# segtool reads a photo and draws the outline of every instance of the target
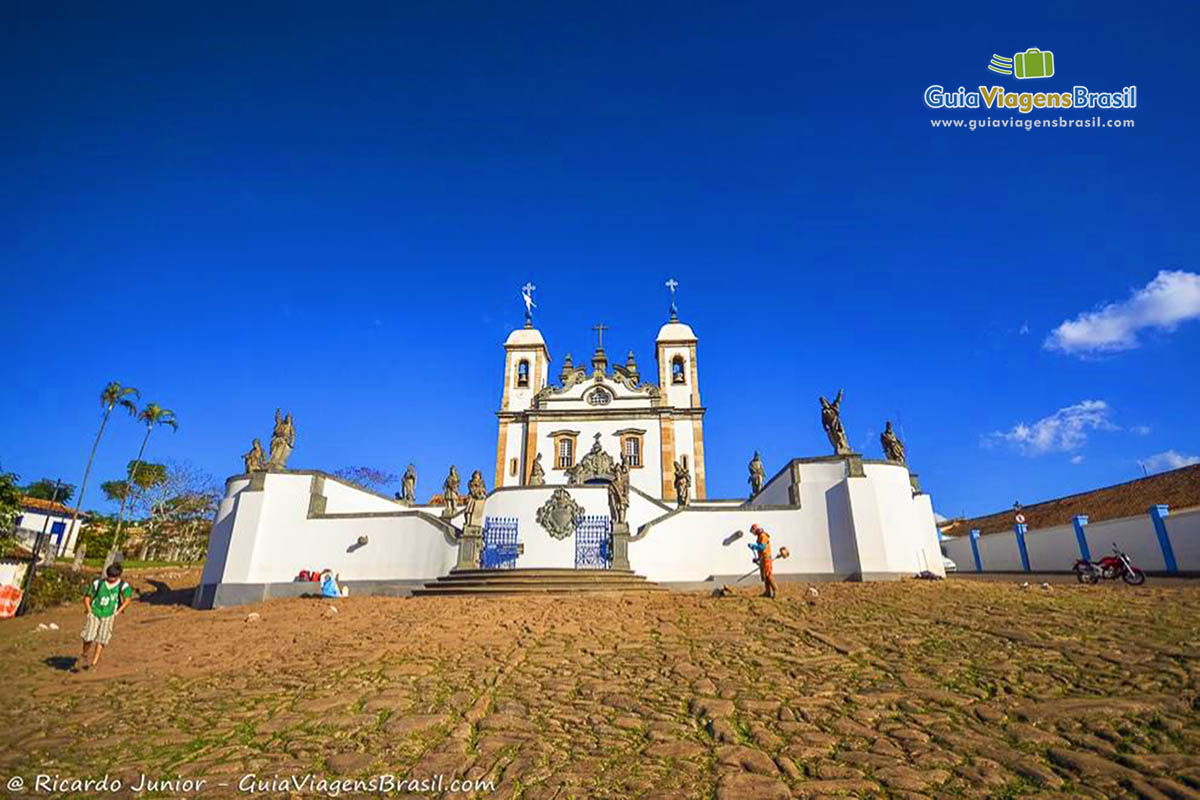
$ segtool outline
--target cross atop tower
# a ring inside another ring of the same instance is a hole
[[[675,300],[675,293],[679,283],[673,278],[671,278],[666,281],[665,285],[669,290],[671,294],[670,315],[670,321],[674,322],[678,321],[678,312]]]
[[[532,328],[532,310],[537,305],[533,302],[532,293],[537,287],[531,282],[527,282],[522,288],[522,299],[525,305],[525,328]]]

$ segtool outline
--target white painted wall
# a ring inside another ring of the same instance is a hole
[[[397,501],[363,491],[349,484],[343,483],[332,477],[325,477],[322,493],[327,499],[325,513],[394,512],[408,508]],[[469,474],[463,476],[464,487]]]
[[[1080,554],[1073,524],[1069,524],[1034,530],[1026,532],[1026,544],[1031,570],[1057,571],[1070,570]]]
[[[1098,559],[1111,553],[1114,541],[1130,557],[1134,565],[1146,570],[1156,571],[1165,569],[1165,563],[1160,545],[1149,514],[1131,517],[1090,524],[1084,528],[1093,559]]]
[[[47,534],[49,543],[56,548],[56,552],[65,556],[73,556],[79,533],[87,520],[80,518],[72,525],[70,513],[52,512],[21,508],[20,521],[15,530],[18,540],[31,546],[44,528]],[[54,538],[51,532],[56,521],[64,524],[64,531],[61,538]]]
[[[1085,535],[1093,560],[1109,555],[1114,542],[1129,555],[1135,565],[1149,571],[1165,570],[1165,561],[1151,518],[1146,514],[1084,525]],[[1068,524],[1026,532],[1026,545],[1031,571],[1069,571],[1080,554],[1073,524]],[[1200,507],[1169,513],[1166,523],[1178,568],[1183,571],[1200,571]],[[984,571],[1022,571],[1015,533],[1003,532],[979,537],[980,554]],[[946,555],[955,561],[960,571],[975,571],[968,535],[944,539],[942,546]]]
[[[1200,507],[1182,510],[1178,513],[1172,511],[1167,518],[1166,523],[1173,550],[1180,569],[1191,570],[1200,570]]]
[[[791,557],[774,562],[775,574],[832,573],[834,568],[830,539],[816,526],[805,525],[805,513],[798,510],[741,511],[705,510],[697,508],[682,511],[652,526],[643,539],[631,542],[629,548],[631,566],[634,571],[656,581],[675,582],[703,581],[713,576],[739,576],[753,569],[753,554],[747,546],[755,541],[749,530],[750,524],[757,523],[770,533],[775,553],[783,545],[790,549]],[[735,540],[725,543],[739,529],[744,534]]]
[[[268,583],[292,581],[299,571],[328,568],[340,573],[343,580],[421,580],[445,574],[456,562],[457,549],[427,513],[417,510],[397,510],[397,505],[328,478],[325,482],[328,514],[333,507],[364,509],[379,505],[390,507],[388,511],[356,511],[357,516],[307,519],[312,475],[268,472],[263,491],[248,491],[248,481],[231,481],[218,512],[210,542],[210,550],[203,574],[203,583]],[[360,535],[369,537],[364,547],[354,547]]]
[[[755,506],[693,507],[682,511],[633,491],[627,518],[637,539],[630,543],[631,566],[654,581],[702,581],[713,575],[738,575],[750,569],[749,528],[755,522],[770,530],[775,549],[787,545],[793,556],[776,564],[778,574],[913,574],[925,568],[941,573],[931,505],[927,495],[912,496],[906,469],[892,465],[868,465],[866,477],[846,478],[844,462],[801,463],[801,507],[770,510]],[[251,584],[290,582],[300,570],[334,569],[345,580],[431,580],[448,572],[457,561],[457,546],[437,522],[438,509],[409,509],[326,476],[322,485],[327,514],[308,518],[314,476],[301,473],[266,473],[263,491],[250,490],[248,479],[230,480],[216,516],[202,583]],[[576,536],[555,540],[536,520],[537,513],[559,486],[495,490],[485,502],[485,517],[515,517],[518,521],[518,537],[524,548],[517,567],[574,567]],[[605,486],[569,487],[568,492],[587,514],[609,516]],[[739,542],[726,544],[727,537],[737,530],[745,531]],[[361,535],[369,540],[362,548],[355,545]]]

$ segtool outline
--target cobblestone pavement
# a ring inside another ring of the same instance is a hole
[[[340,601],[278,600],[255,607],[199,612],[177,605],[140,602],[117,625],[114,641],[97,671],[76,675],[65,671],[77,651],[80,609],[66,608],[0,624],[4,677],[0,779],[46,773],[62,779],[111,776],[204,778],[203,797],[234,796],[242,775],[364,777],[386,772],[410,778],[494,778],[497,791],[468,796],[537,798],[1038,797],[1200,798],[1200,587],[1030,586],[1009,583],[908,581],[888,584],[819,584],[814,598],[803,584],[784,584],[776,602],[745,593],[719,599],[693,593],[493,598],[348,598]],[[195,575],[175,575],[173,585],[186,586]],[[61,625],[59,631],[36,631],[37,623]]]

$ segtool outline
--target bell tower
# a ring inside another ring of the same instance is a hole
[[[673,278],[665,283],[671,294],[669,321],[661,327],[656,339],[656,356],[663,411],[660,415],[664,498],[676,499],[674,481],[676,460],[687,468],[691,475],[693,497],[700,499],[706,498],[702,419],[705,410],[701,404],[698,382],[697,353],[697,338],[690,326],[680,321],[675,301],[675,290],[678,284]]]
[[[504,382],[500,410],[495,487],[521,485],[531,466],[532,452],[530,448],[536,441],[536,422],[530,421],[524,425],[517,422],[513,416],[532,408],[535,395],[549,384],[550,355],[541,332],[533,326],[532,309],[536,307],[531,297],[535,287],[528,282],[521,290],[526,307],[524,327],[511,331],[504,344],[505,356]]]

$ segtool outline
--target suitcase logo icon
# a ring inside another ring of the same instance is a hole
[[[1044,51],[1037,48],[1030,48],[1025,51],[1017,53],[1011,58],[994,54],[989,62],[988,69],[999,74],[1013,75],[1018,79],[1046,78],[1055,75],[1054,54],[1050,51]]]

